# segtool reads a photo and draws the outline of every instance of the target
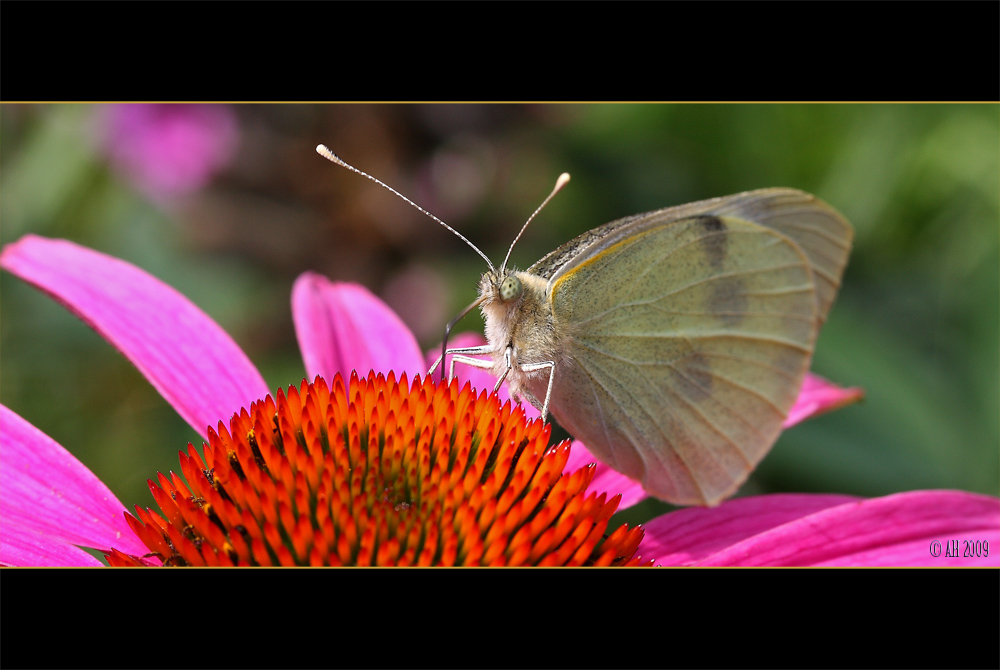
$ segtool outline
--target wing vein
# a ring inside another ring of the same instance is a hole
[[[667,445],[683,464],[692,481],[697,482],[692,466],[684,456],[674,446],[666,431],[654,415],[636,395],[630,392],[627,386],[623,384],[618,387],[628,396],[631,402],[628,406],[638,406],[661,437],[662,443]],[[655,450],[646,450],[636,443],[632,437],[631,432],[642,432],[631,418],[624,414],[628,419],[632,430],[626,436],[631,443],[634,450],[642,460],[648,473],[648,455],[645,451],[651,451],[659,464],[662,472],[669,471],[665,463]],[[613,393],[604,385],[596,381],[593,371],[582,361],[577,360],[592,380],[592,383],[596,382],[619,406],[626,406],[619,400],[615,398]],[[647,387],[652,385],[645,376],[640,374]],[[664,409],[665,413],[673,416],[669,409]],[[607,371],[601,370],[602,374],[607,375]]]
[[[712,395],[710,391],[687,375],[672,362],[646,364],[636,363],[611,356],[603,352],[597,352],[607,358],[620,360],[624,363],[633,365],[639,374],[654,391],[658,390],[654,383],[646,376],[644,368],[654,365],[665,365],[692,384],[700,389],[708,396]],[[772,408],[783,419],[787,415],[768,398],[759,392],[736,381],[713,371],[711,374],[714,379],[720,380],[757,397]],[[762,438],[764,437],[753,424],[746,420],[729,405],[714,397],[715,401],[731,416],[736,418],[750,430]],[[670,393],[692,408],[710,425],[715,428],[714,423],[710,420],[691,402],[669,389]],[[746,456],[733,439],[716,429],[721,434],[737,449],[745,460]],[[705,351],[698,354],[705,355]]]

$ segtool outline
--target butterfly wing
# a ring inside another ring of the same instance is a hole
[[[821,317],[813,259],[791,238],[771,227],[732,216],[698,215],[677,219],[673,208],[615,222],[550,272],[549,298],[563,357],[556,361],[551,410],[561,424],[604,462],[639,481],[653,495],[677,504],[714,504],[734,492],[774,443],[808,369]],[[544,396],[544,384],[536,379],[530,393]],[[545,258],[529,272],[545,273]],[[734,209],[742,205],[737,199],[724,205]],[[762,207],[752,201],[744,208]]]
[[[777,230],[795,243],[809,260],[815,283],[819,320],[823,323],[836,296],[852,244],[853,230],[849,222],[831,206],[811,194],[788,188],[768,188],[681,205],[624,218],[591,230],[549,254],[528,270],[549,280],[560,270],[568,270],[583,249],[608,245],[621,236],[622,230],[631,230],[636,222],[665,221],[707,215],[735,217]]]

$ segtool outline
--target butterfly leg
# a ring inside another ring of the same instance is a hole
[[[448,379],[451,380],[454,376],[455,363],[461,363],[483,369],[491,369],[493,365],[492,361],[484,360],[461,355],[453,355],[449,368],[449,375]]]
[[[483,361],[465,356],[461,356],[452,358],[449,374],[449,381],[454,375],[454,364],[458,358],[461,362],[466,363],[475,367],[487,368],[492,367],[492,362]],[[482,346],[450,349],[446,350],[445,355],[452,354],[467,354],[476,355],[492,353],[492,349],[487,345]],[[428,373],[428,376],[432,375],[437,368],[442,363],[443,355],[434,362]],[[490,363],[484,366],[483,363]]]
[[[498,379],[495,385],[493,393],[497,393],[504,380],[505,380],[512,366],[512,351],[511,347],[507,347],[505,351],[505,368],[503,374]]]
[[[474,358],[463,354],[475,354],[492,353],[488,346],[471,348],[448,350],[447,353],[458,355],[453,355],[450,365],[449,374],[449,380],[454,376],[454,365],[459,362],[483,369],[493,369],[493,361]],[[493,392],[498,392],[501,385],[506,378],[510,370],[513,366],[512,359],[512,348],[508,347],[505,351],[505,369],[495,385]],[[432,374],[437,365],[441,362],[439,358],[428,374]]]
[[[552,391],[554,379],[555,361],[540,362],[542,363],[524,364],[520,366],[522,372],[531,372],[548,368],[549,370],[549,379],[546,393],[541,415],[543,421],[546,419]]]

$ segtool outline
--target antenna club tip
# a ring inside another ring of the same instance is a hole
[[[560,189],[566,185],[570,180],[570,174],[563,172],[558,178],[556,184],[556,189]]]
[[[343,160],[342,162],[327,146],[323,144],[319,144],[316,148],[316,152],[320,155],[329,160],[338,164],[343,164]]]

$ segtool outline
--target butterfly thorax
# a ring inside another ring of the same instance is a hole
[[[479,291],[483,300],[480,306],[485,322],[485,335],[492,348],[494,363],[494,375],[501,376],[506,368],[505,353],[510,347],[512,368],[507,377],[513,392],[518,393],[527,382],[527,377],[537,373],[522,373],[520,365],[554,360],[559,350],[555,338],[551,308],[546,292],[547,282],[542,278],[526,272],[507,269],[502,273],[498,270],[485,273],[480,280]]]

